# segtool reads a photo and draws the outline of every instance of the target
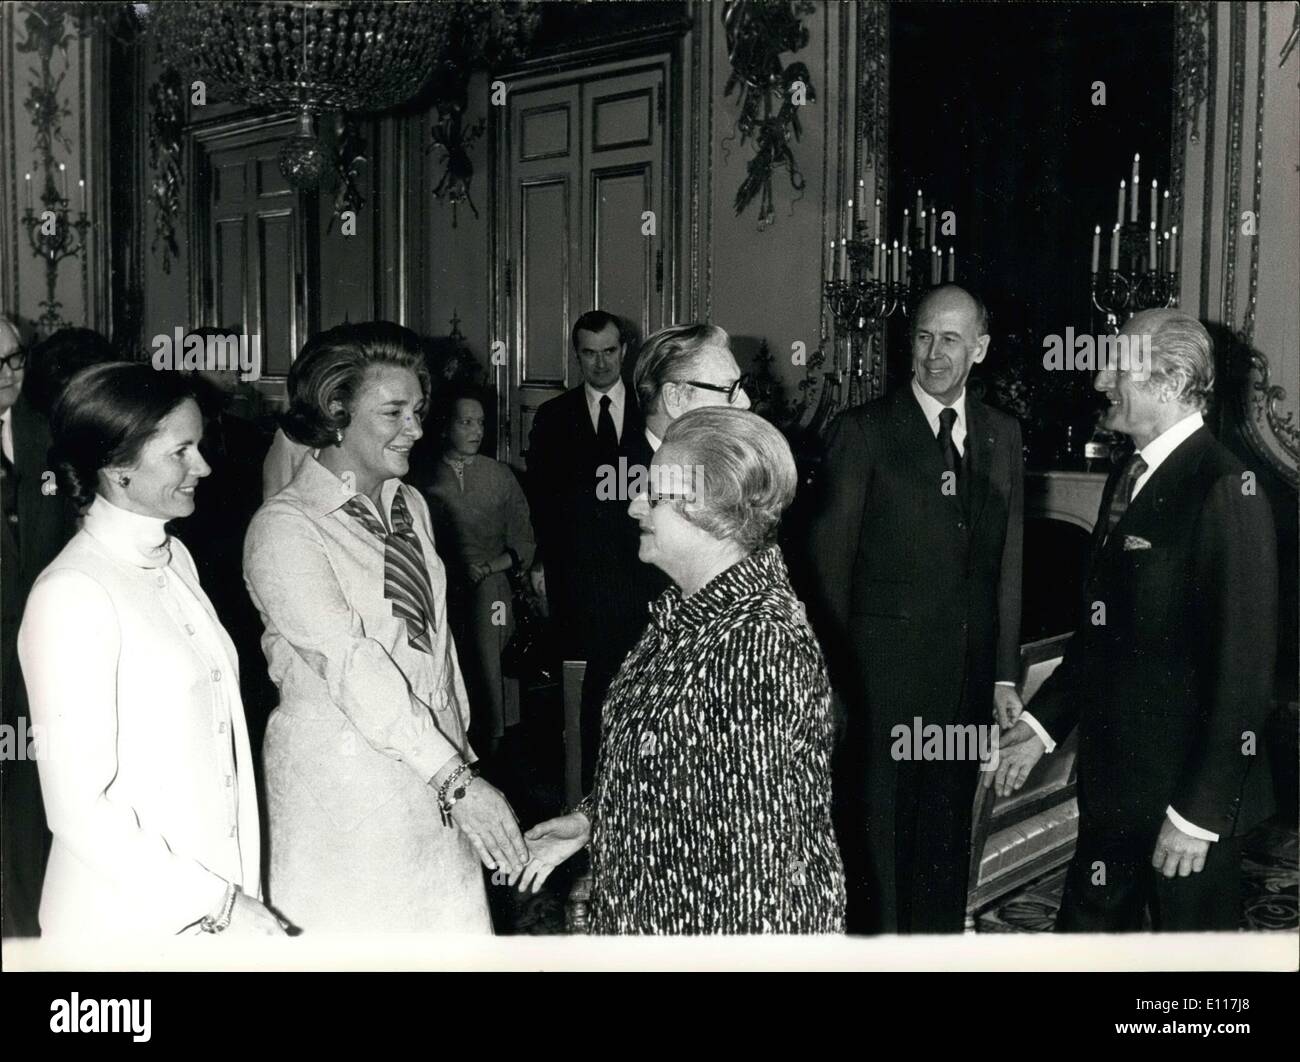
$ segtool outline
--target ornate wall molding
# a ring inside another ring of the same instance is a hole
[[[1207,35],[1212,6],[1209,0],[1179,3],[1175,15],[1175,56],[1176,70],[1173,91],[1174,134],[1171,145],[1170,176],[1171,215],[1183,230],[1183,203],[1188,143],[1199,143],[1201,111],[1209,95],[1209,57]]]

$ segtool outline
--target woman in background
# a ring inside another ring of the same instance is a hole
[[[260,902],[260,831],[250,747],[240,698],[236,650],[200,586],[193,561],[182,541],[167,534],[165,523],[193,512],[195,491],[210,470],[198,450],[204,423],[186,378],[139,364],[117,363],[86,368],[71,380],[53,410],[54,454],[60,490],[85,513],[80,530],[37,580],[28,601],[17,643],[34,723],[42,729],[46,751],[38,766],[53,843],[41,901],[40,926],[47,935],[175,934],[202,930],[281,935],[281,921]]]
[[[472,744],[493,753],[508,728],[519,721],[519,682],[502,674],[501,655],[514,630],[511,583],[505,573],[529,568],[536,548],[526,499],[510,467],[478,452],[484,437],[485,405],[477,389],[463,385],[448,394],[435,424],[444,449],[427,491],[441,552],[448,567],[448,608],[473,711]]]

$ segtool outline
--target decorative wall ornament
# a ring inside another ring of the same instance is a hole
[[[153,21],[183,74],[204,80],[210,97],[272,108],[291,107],[300,113],[300,129],[281,152],[281,168],[286,179],[303,191],[314,189],[326,165],[325,151],[314,135],[314,119],[324,111],[383,111],[412,98],[428,78],[437,53],[430,45],[442,6],[422,0],[399,4],[388,0],[359,0],[349,3],[267,0],[254,4],[223,0],[155,5]]]
[[[183,134],[185,122],[185,87],[176,68],[167,64],[148,90],[149,105],[148,136],[149,165],[153,173],[149,196],[154,206],[154,230],[150,250],[156,254],[161,246],[161,259],[164,272],[170,273],[172,258],[179,255],[177,236],[177,218],[181,205],[181,192],[184,181],[182,158]]]
[[[858,126],[860,160],[857,172],[870,165],[876,173],[876,195],[885,203],[887,183],[889,112],[889,81],[890,25],[888,5],[880,0],[862,0],[859,4]]]
[[[809,31],[800,18],[815,12],[815,5],[805,0],[727,0],[721,8],[732,72],[724,88],[724,98],[738,90],[739,110],[735,128],[742,145],[753,139],[757,148],[732,205],[738,217],[755,197],[759,197],[759,230],[767,229],[775,220],[772,193],[773,171],[783,166],[788,172],[792,188],[801,194],[806,182],[797,165],[789,142],[802,136],[795,90],[800,83],[804,101],[811,102],[816,99],[808,67],[802,62],[782,64],[782,53],[799,51],[808,43]]]
[[[67,163],[58,159],[58,152],[70,153],[73,145],[63,129],[63,120],[72,114],[60,95],[68,67],[68,45],[75,36],[85,36],[93,24],[82,4],[68,3],[23,4],[25,38],[14,45],[17,52],[35,54],[39,60],[23,104],[32,122],[37,159],[32,171],[24,174],[24,210],[21,218],[33,255],[44,260],[46,296],[39,304],[43,310],[36,323],[39,334],[47,334],[67,325],[57,293],[60,262],[68,258],[85,255],[91,222],[86,210],[86,181],[78,176],[79,211],[72,212]],[[55,74],[55,53],[61,54],[64,68]]]
[[[541,18],[537,3],[484,4],[459,0],[439,5],[433,37],[437,59],[430,88],[438,116],[431,129],[431,149],[441,149],[444,173],[433,191],[434,197],[452,204],[452,223],[455,228],[459,203],[467,203],[476,219],[479,214],[469,192],[474,170],[468,149],[484,134],[486,120],[467,121],[469,79],[476,68],[498,69],[525,56]]]
[[[331,154],[335,181],[334,197],[331,217],[326,232],[332,231],[335,222],[341,220],[344,212],[360,213],[367,201],[359,183],[362,170],[369,164],[366,142],[353,116],[339,112],[335,117],[335,138]]]
[[[1207,40],[1212,4],[1207,0],[1184,1],[1177,5],[1175,17],[1175,60],[1176,68],[1173,89],[1174,134],[1172,140],[1170,175],[1171,218],[1183,230],[1183,195],[1187,147],[1188,142],[1200,143],[1200,112],[1209,95],[1208,69],[1210,64]]]

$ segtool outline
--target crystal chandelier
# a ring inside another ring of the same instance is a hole
[[[428,78],[437,52],[431,45],[437,21],[436,2],[278,0],[250,3],[233,0],[150,5],[158,29],[173,52],[175,65],[189,76],[203,80],[212,98],[269,107],[291,107],[299,111],[299,131],[280,148],[280,168],[286,179],[301,191],[315,189],[324,169],[326,154],[315,132],[315,117],[323,111],[379,111],[398,105],[413,96]]]

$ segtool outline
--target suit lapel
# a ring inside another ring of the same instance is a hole
[[[970,503],[970,526],[972,530],[977,526],[991,490],[991,472],[995,438],[993,424],[986,414],[985,406],[968,394],[966,403],[967,429],[965,449],[968,460],[964,462]]]
[[[902,449],[908,460],[912,462],[920,481],[925,484],[932,484],[934,489],[941,491],[946,467],[937,439],[913,392],[909,382],[894,392],[894,417],[897,430],[902,441]],[[961,500],[958,494],[943,494],[945,502],[953,507],[956,512],[962,513]]]
[[[1124,535],[1137,530],[1147,530],[1160,525],[1170,494],[1196,467],[1204,451],[1213,441],[1213,436],[1206,427],[1201,427],[1176,448],[1158,467],[1122,515],[1103,547],[1105,552],[1120,548]],[[1112,482],[1108,487],[1100,520],[1106,520],[1115,486]]]

